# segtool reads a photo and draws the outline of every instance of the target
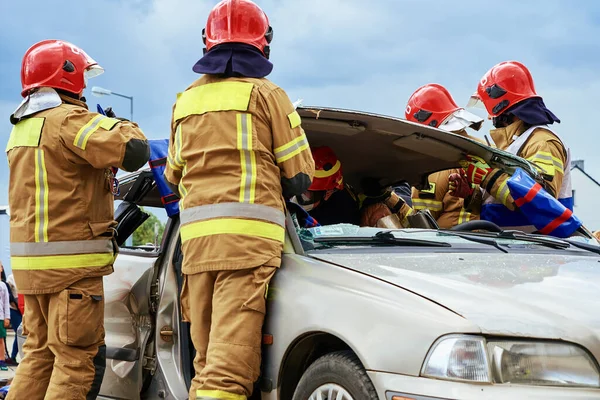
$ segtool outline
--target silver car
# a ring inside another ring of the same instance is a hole
[[[425,211],[412,229],[386,230],[345,225],[300,229],[288,214],[283,263],[270,286],[264,336],[262,371],[253,398],[291,400],[574,399],[600,399],[600,247],[585,229],[567,240],[516,232],[503,232],[492,224],[475,225],[467,223],[450,230],[435,229]],[[121,248],[113,274],[105,278],[107,366],[101,390],[101,399],[188,399],[194,352],[187,323],[181,321],[179,298],[182,258],[178,218],[169,218],[159,240]],[[357,188],[364,177],[376,178],[383,187],[405,180],[417,187],[426,185],[429,172],[456,167],[464,154],[474,154],[507,171],[520,167],[539,180],[537,169],[527,161],[460,136],[394,118],[358,112],[323,108],[300,108],[300,114],[311,145],[330,145],[342,160],[346,181]],[[121,232],[132,232],[141,224],[143,212],[139,207],[163,207],[150,171],[140,171],[122,180],[119,214]]]

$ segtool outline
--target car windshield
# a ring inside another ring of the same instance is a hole
[[[501,233],[489,232],[465,232],[445,230],[417,229],[402,229],[390,230],[372,227],[361,227],[349,224],[337,224],[306,229],[302,229],[298,232],[304,244],[315,249],[319,249],[335,247],[393,245],[404,246],[459,247],[466,245],[474,245],[492,246],[503,252],[520,249],[536,249],[575,250],[586,251],[593,254],[600,254],[600,247],[596,241],[582,237],[576,237],[566,240],[547,236],[528,234],[522,232],[506,231]]]

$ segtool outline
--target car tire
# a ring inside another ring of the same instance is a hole
[[[335,400],[340,392],[342,392],[341,400],[379,400],[375,388],[362,364],[356,355],[351,351],[340,351],[334,353],[328,354],[319,358],[304,372],[294,393],[293,400],[309,400],[320,398],[324,400]],[[321,397],[316,396],[320,391]]]

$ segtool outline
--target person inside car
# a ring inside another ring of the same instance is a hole
[[[344,182],[341,162],[329,146],[312,147],[312,155],[315,162],[315,174],[311,185],[308,190],[291,200],[298,204],[322,225],[347,224],[360,225],[360,211],[358,198],[352,187]]]
[[[415,210],[412,207],[410,196],[410,186],[406,181],[392,187],[381,187],[377,179],[370,177],[365,177],[361,182],[362,192],[359,196],[359,200],[361,220],[360,226],[395,228],[409,227],[408,217],[414,214]]]
[[[467,135],[466,128],[478,130],[482,127],[483,119],[458,106],[447,89],[439,84],[430,83],[418,88],[410,97],[407,103],[405,114],[406,119],[413,122],[434,127],[479,141],[480,140]],[[448,229],[456,225],[470,221],[479,219],[479,214],[475,211],[470,212],[465,209],[463,199],[452,195],[449,177],[453,174],[460,173],[461,169],[451,169],[433,173],[429,177],[429,187],[421,190],[413,189],[413,206],[415,210],[428,209],[441,228]]]

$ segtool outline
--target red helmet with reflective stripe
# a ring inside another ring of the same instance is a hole
[[[506,61],[498,64],[493,67],[483,76],[478,85],[477,92],[473,97],[481,101],[485,107],[489,115],[493,117],[499,116],[509,108],[524,100],[535,97],[539,97],[536,93],[532,76],[528,69],[521,63],[514,61]]]
[[[203,40],[208,52],[215,46],[225,43],[242,43],[257,47],[268,59],[269,53],[269,45],[273,36],[273,31],[269,23],[268,17],[260,7],[250,0],[221,0],[212,10],[209,15],[206,27],[203,31]]]
[[[432,83],[423,86],[417,89],[411,96],[408,101],[405,112],[405,116],[407,120],[435,127],[437,127],[456,111],[461,109],[456,103],[446,88],[439,84]]]
[[[80,48],[68,42],[59,40],[45,40],[35,44],[27,50],[23,58],[21,73],[22,93],[23,98],[33,89],[44,87],[60,89],[80,95],[86,85],[86,79],[101,74],[104,70]]]
[[[326,146],[316,147],[312,149],[312,155],[315,162],[315,172],[313,180],[309,190],[314,191],[323,191],[335,189],[343,190],[343,176],[341,163],[331,148]]]

